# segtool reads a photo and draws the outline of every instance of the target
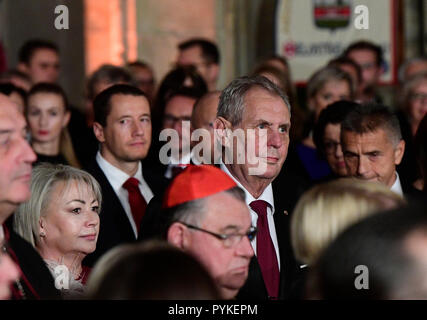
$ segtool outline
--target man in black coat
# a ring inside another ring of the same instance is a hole
[[[136,241],[138,236],[140,223],[148,203],[155,193],[162,192],[164,180],[160,177],[156,177],[154,170],[142,167],[141,160],[145,159],[151,143],[151,119],[149,103],[144,93],[138,88],[122,84],[107,88],[94,99],[94,133],[100,144],[100,149],[91,165],[87,169],[97,180],[101,185],[103,196],[102,210],[100,214],[100,232],[95,252],[86,257],[85,262],[89,266],[93,265],[101,255],[117,245]]]
[[[366,180],[377,181],[387,186],[393,191],[407,198],[407,200],[419,197],[420,193],[411,186],[405,176],[399,176],[396,168],[401,163],[405,150],[405,142],[402,138],[401,128],[397,116],[390,111],[388,107],[380,105],[363,104],[365,105],[358,105],[349,112],[341,125],[341,141],[345,160],[349,175],[361,179]]]
[[[6,219],[13,213],[19,204],[28,200],[30,196],[30,186],[32,163],[36,160],[36,156],[25,138],[25,132],[26,124],[25,120],[18,110],[18,106],[13,103],[5,96],[0,93],[0,250],[7,253],[13,260],[20,276],[11,287],[11,299],[60,299],[59,291],[55,288],[53,278],[41,257],[32,246],[13,231],[8,229],[5,224]]]
[[[257,226],[258,231],[257,236],[251,243],[256,256],[251,262],[248,280],[239,293],[238,298],[243,299],[286,299],[289,295],[292,285],[298,274],[299,269],[292,253],[289,235],[289,219],[288,210],[294,199],[285,199],[290,196],[282,191],[281,185],[286,177],[275,183],[286,158],[289,142],[290,116],[290,107],[287,97],[277,86],[265,78],[258,77],[244,77],[233,80],[222,92],[214,127],[217,131],[222,146],[223,154],[221,169],[231,176],[239,186],[246,192],[246,204],[249,206],[253,225]]]

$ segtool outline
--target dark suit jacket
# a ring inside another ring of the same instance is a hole
[[[93,160],[91,164],[86,170],[93,175],[100,185],[102,190],[102,206],[100,216],[100,230],[96,250],[84,259],[84,264],[91,267],[103,254],[112,248],[120,244],[136,242],[136,239],[131,224],[117,196],[107,178],[95,160]],[[154,195],[163,193],[164,185],[164,180],[156,174],[157,173],[149,168],[143,168],[143,177],[152,191]]]
[[[281,172],[272,183],[275,209],[274,216],[275,225],[279,249],[281,270],[280,273],[279,299],[289,299],[294,282],[298,281],[301,276],[301,271],[298,264],[295,259],[290,241],[290,216],[299,196],[302,191],[297,188],[292,189],[292,183],[293,178],[288,181],[284,175],[285,172],[282,167]],[[256,257],[254,256],[250,263],[248,279],[237,295],[237,299],[242,300],[268,300],[268,295],[262,276],[260,267]]]
[[[25,295],[25,299],[33,300],[36,299],[44,299],[54,300],[61,299],[60,292],[55,287],[53,278],[45,263],[33,246],[26,241],[13,231],[6,228],[4,228],[9,247],[8,252],[11,257],[20,268],[23,274],[20,279],[21,284]],[[22,297],[13,295],[11,299],[22,299]]]
[[[164,188],[162,192],[155,195],[148,204],[146,212],[141,222],[140,228],[140,232],[138,236],[138,241],[144,241],[154,239],[164,239],[164,234],[166,226],[168,222],[167,212],[161,209],[162,205],[162,201],[164,196],[164,192],[172,180],[163,177],[167,166],[162,167],[158,167],[163,178],[165,182],[166,188]],[[217,167],[219,165],[214,165]]]
[[[408,180],[401,180],[401,185],[404,196],[409,205],[410,203],[424,201],[426,197],[425,193],[417,189],[411,184],[406,181]]]

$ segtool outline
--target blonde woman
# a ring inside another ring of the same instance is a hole
[[[401,98],[400,107],[401,113],[409,123],[411,135],[415,136],[419,125],[424,116],[427,114],[427,71],[418,73],[408,79],[403,85],[401,94]]]
[[[304,266],[308,267],[314,264],[326,247],[344,230],[351,225],[376,212],[397,207],[405,204],[404,199],[384,185],[374,182],[351,178],[342,178],[326,183],[317,185],[304,193],[297,203],[291,219],[291,243],[296,259]],[[295,288],[297,297],[301,297],[303,284],[299,282]]]
[[[56,279],[55,283],[58,289],[61,289],[64,296],[78,296],[84,294],[84,288],[90,269],[82,265],[84,257],[95,250],[99,231],[99,215],[102,198],[99,184],[92,176],[84,171],[68,166],[43,163],[33,169],[31,185],[31,197],[29,201],[20,205],[14,216],[14,230],[36,248]]]

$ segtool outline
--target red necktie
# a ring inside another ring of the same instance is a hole
[[[257,200],[250,203],[250,207],[257,213],[258,217],[257,222],[257,226],[256,247],[257,257],[262,273],[269,297],[272,299],[277,299],[278,295],[280,275],[277,258],[274,246],[272,241],[270,235],[267,217],[267,207],[268,203],[262,200]]]
[[[123,188],[125,188],[128,192],[128,197],[131,210],[133,218],[135,222],[138,232],[142,218],[146,210],[147,204],[140,191],[139,186],[139,181],[135,178],[131,177],[123,184]]]

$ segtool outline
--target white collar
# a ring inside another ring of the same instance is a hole
[[[188,153],[184,155],[181,155],[181,159],[179,160],[173,158],[171,154],[171,156],[169,159],[169,164],[173,166],[175,166],[181,164],[190,164],[191,162],[192,156],[192,152]]]
[[[117,192],[130,177],[128,174],[111,164],[101,155],[99,150],[96,156],[96,160],[98,164],[106,176],[113,189]],[[141,162],[138,162],[138,167],[137,171],[133,177],[137,179],[142,184],[142,167]]]
[[[272,185],[271,183],[265,188],[263,192],[257,199],[253,197],[251,193],[246,190],[243,186],[230,172],[223,162],[221,162],[220,165],[221,170],[222,170],[226,173],[235,181],[238,186],[244,190],[246,197],[246,204],[249,206],[251,202],[255,201],[256,200],[263,200],[267,202],[271,207],[273,214],[274,212],[274,198],[273,194]]]
[[[402,196],[404,196],[400,181],[399,175],[398,174],[396,170],[396,179],[394,183],[391,188],[392,191]]]

